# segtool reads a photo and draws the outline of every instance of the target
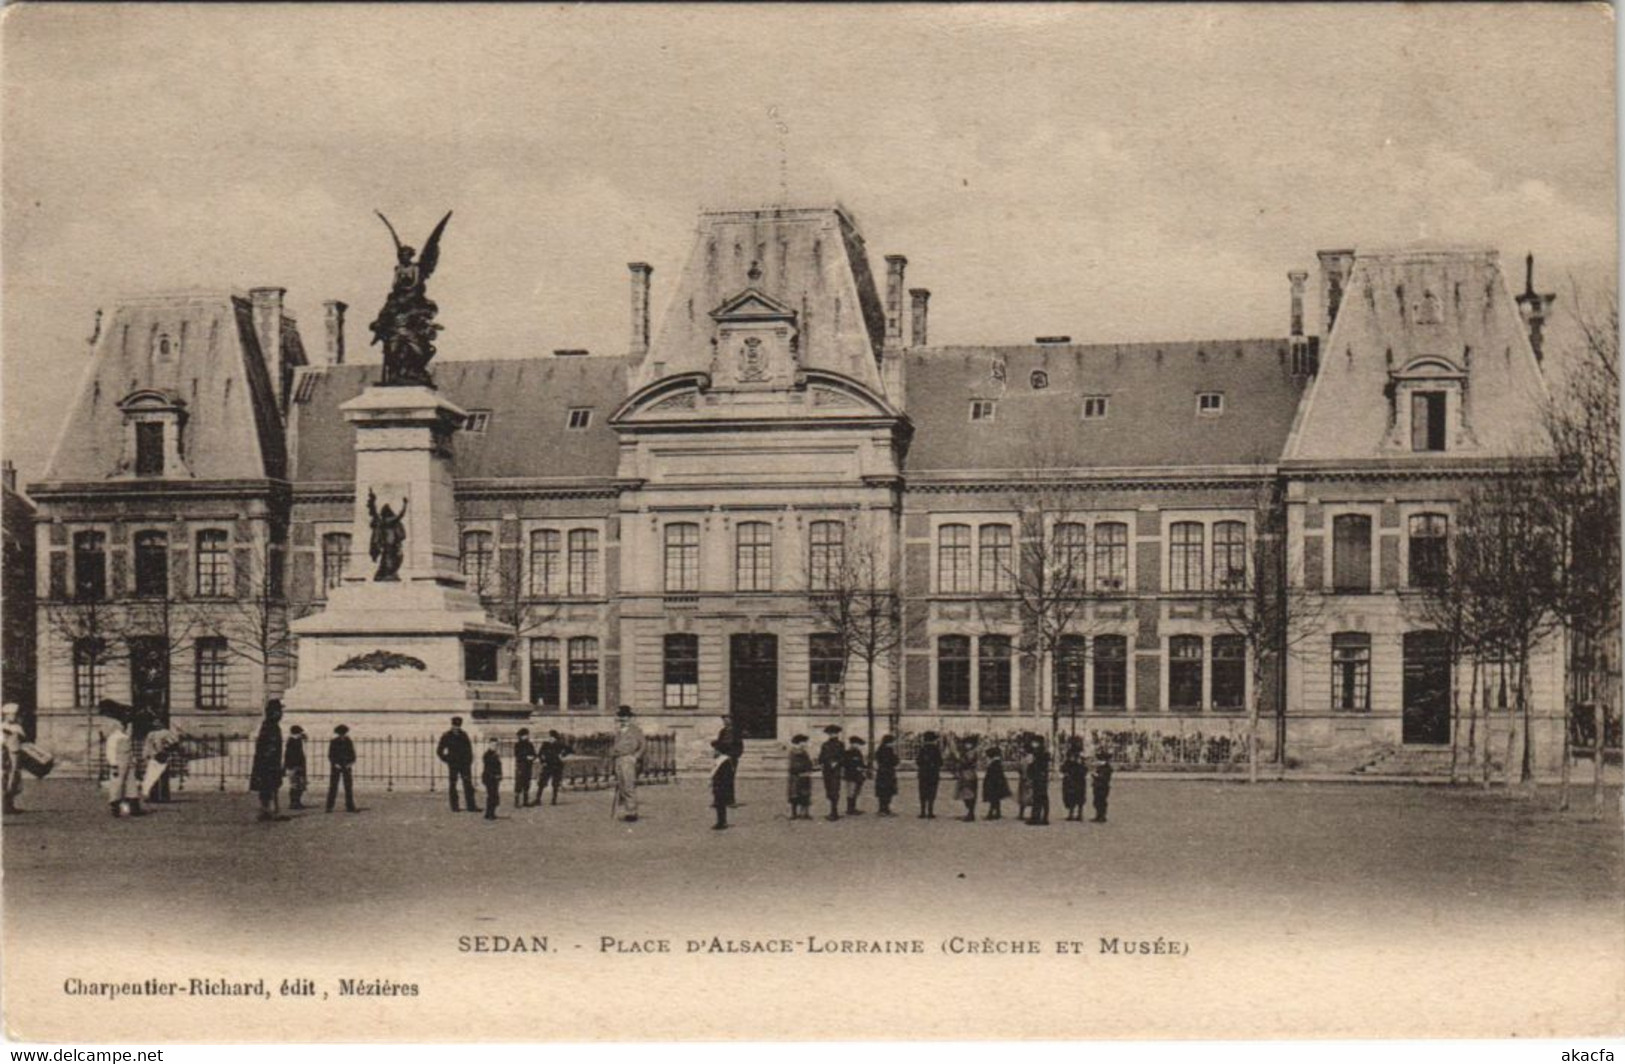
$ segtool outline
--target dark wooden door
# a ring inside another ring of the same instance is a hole
[[[131,694],[133,707],[137,710],[148,710],[156,720],[168,723],[169,717],[170,676],[167,640],[162,637],[143,636],[131,638],[130,644]]]
[[[778,663],[777,658],[777,638],[772,634],[742,633],[732,635],[730,642],[730,712],[737,734],[744,739],[777,738]]]
[[[1450,740],[1450,707],[1451,665],[1446,637],[1440,632],[1413,632],[1405,634],[1403,644],[1403,742],[1413,744],[1447,744]]]

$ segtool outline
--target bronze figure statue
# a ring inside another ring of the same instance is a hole
[[[420,385],[434,387],[427,365],[436,353],[434,337],[444,327],[434,322],[438,307],[426,294],[426,285],[438,263],[440,239],[452,213],[448,211],[432,232],[420,256],[412,246],[403,245],[389,220],[378,210],[378,215],[389,230],[398,252],[391,290],[378,316],[370,325],[374,344],[383,343],[384,369],[381,385],[390,386]]]
[[[377,504],[375,493],[369,488],[368,504],[371,532],[369,557],[379,564],[373,579],[377,581],[397,581],[403,558],[403,548],[406,532],[403,521],[410,500],[403,499],[399,514],[395,513],[387,503],[380,509]]]

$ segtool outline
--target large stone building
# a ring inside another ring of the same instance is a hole
[[[623,701],[697,745],[730,713],[749,739],[773,739],[874,706],[891,727],[992,731],[1063,728],[1239,735],[1255,700],[1265,721],[1263,756],[1354,769],[1384,750],[1449,743],[1452,665],[1413,608],[1466,485],[1538,446],[1542,296],[1513,297],[1493,250],[1322,251],[1319,329],[1304,328],[1307,270],[1288,274],[1289,327],[1279,337],[1091,345],[1060,337],[1007,346],[930,346],[927,291],[905,288],[905,259],[889,255],[878,287],[861,234],[839,207],[706,213],[659,328],[650,334],[651,267],[632,263],[630,350],[507,359],[442,358],[432,367],[439,392],[466,411],[453,462],[463,571],[495,619],[519,632],[492,675],[491,728],[511,728],[517,701],[537,720],[596,730]],[[354,431],[338,409],[376,379],[379,367],[344,360],[344,305],[326,304],[324,359],[309,359],[278,288],[189,294],[129,301],[110,314],[35,500],[41,609],[38,702],[46,728],[73,734],[101,694],[158,704],[191,729],[239,732],[296,677],[287,620],[317,611],[366,548],[356,517]],[[1277,529],[1286,537],[1281,563],[1314,625],[1264,637],[1270,668],[1254,668],[1233,610]],[[1538,756],[1549,763],[1560,745],[1561,652],[1546,647],[1533,680]],[[843,595],[894,627],[873,664],[849,653],[828,608]]]

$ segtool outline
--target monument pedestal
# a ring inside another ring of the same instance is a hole
[[[514,638],[514,628],[490,618],[460,572],[451,446],[466,413],[431,389],[423,386],[374,386],[339,408],[356,429],[356,499],[351,561],[340,586],[332,591],[324,609],[290,624],[298,642],[298,679],[282,699],[288,711],[358,716],[389,715],[388,727],[437,723],[453,712],[469,717],[522,718],[529,714],[513,677],[505,673],[503,647]],[[383,522],[398,518],[402,532],[399,571],[379,580],[380,569],[366,547],[375,537],[370,495]]]

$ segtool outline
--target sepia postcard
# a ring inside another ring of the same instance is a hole
[[[299,5],[30,3],[3,11],[3,58],[3,1003],[6,1038],[29,1042],[436,1042],[1607,1037],[1625,1032],[1625,849],[1621,832],[1620,535],[1615,11],[1606,5]]]

